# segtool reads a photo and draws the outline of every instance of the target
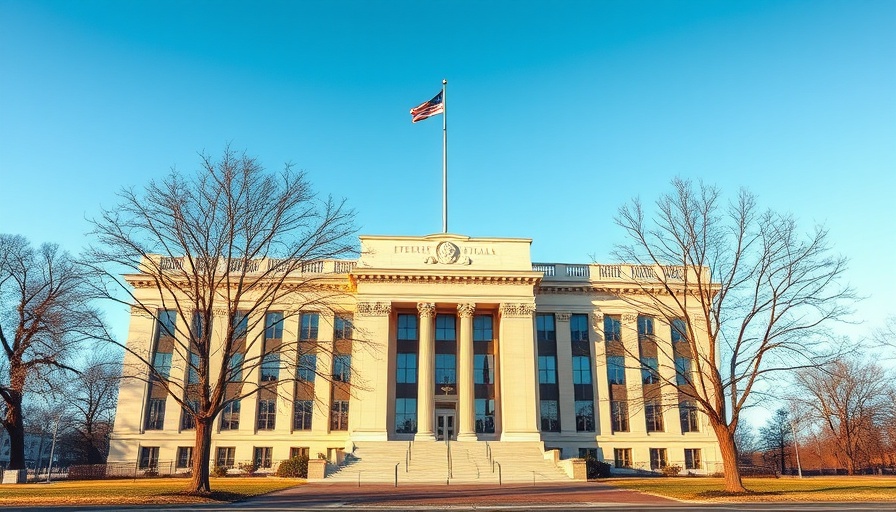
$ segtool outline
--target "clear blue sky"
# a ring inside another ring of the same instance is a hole
[[[612,248],[623,236],[611,220],[617,208],[635,195],[653,201],[674,176],[707,180],[732,193],[742,185],[757,193],[763,206],[793,212],[807,230],[816,222],[829,226],[837,250],[851,259],[850,281],[869,298],[859,306],[859,336],[896,310],[896,195],[896,1],[589,1],[567,2],[495,1],[410,2],[332,1],[273,2],[179,1],[0,1],[0,232],[23,234],[35,242],[57,242],[76,253],[84,243],[88,217],[116,203],[114,192],[165,175],[171,167],[195,170],[200,150],[217,155],[228,141],[275,170],[288,160],[307,171],[319,191],[346,197],[357,211],[362,234],[423,235],[441,231],[441,118],[411,124],[408,109],[438,93],[442,78],[448,79],[450,204],[449,231],[474,236],[531,237],[535,261],[573,262],[610,261]]]

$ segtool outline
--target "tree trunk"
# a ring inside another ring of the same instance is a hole
[[[196,436],[193,450],[192,471],[192,475],[190,485],[186,492],[194,494],[207,494],[211,492],[210,486],[209,475],[211,441],[213,418],[196,418],[195,425],[195,430]]]
[[[725,482],[725,491],[731,493],[743,493],[747,492],[742,482],[738,465],[737,451],[733,434],[726,424],[712,425],[718,440],[723,463],[724,476]]]
[[[22,396],[20,390],[10,389],[9,393],[11,400],[6,402],[7,411],[3,421],[3,425],[6,429],[10,439],[10,461],[7,468],[12,470],[25,469],[25,435],[23,423],[22,408]]]

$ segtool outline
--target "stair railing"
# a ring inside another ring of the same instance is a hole
[[[447,454],[448,472],[448,477],[449,479],[453,478],[453,463],[452,459],[450,439],[446,437]]]

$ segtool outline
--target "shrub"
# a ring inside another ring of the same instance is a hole
[[[242,462],[238,464],[238,469],[245,473],[247,475],[252,475],[256,472],[257,468],[256,464],[253,462],[246,462],[244,463]]]
[[[227,476],[228,472],[228,468],[224,466],[218,465],[213,468],[212,472],[213,476],[219,477],[223,477]]]
[[[282,461],[279,465],[276,473],[278,477],[297,478],[307,478],[308,470],[308,464],[309,460],[308,456],[298,456]]]
[[[586,458],[586,473],[588,479],[601,478],[607,478],[611,476],[611,465],[602,461],[597,460],[590,458]]]
[[[678,476],[681,471],[681,466],[675,465],[668,465],[661,468],[663,475],[669,477],[673,477]]]

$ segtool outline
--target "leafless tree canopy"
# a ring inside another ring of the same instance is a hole
[[[30,389],[40,389],[48,384],[52,373],[59,370],[71,370],[69,359],[76,347],[84,341],[102,336],[104,328],[98,311],[91,305],[86,273],[70,256],[55,245],[47,244],[34,248],[24,237],[2,234],[0,238],[0,347],[0,394],[4,407],[2,423],[11,437],[11,452],[10,469],[24,469],[24,433],[22,407],[24,393]]]
[[[841,359],[822,367],[805,369],[797,374],[798,385],[802,393],[798,399],[802,403],[815,427],[826,432],[835,442],[834,452],[841,466],[846,468],[849,474],[854,474],[857,470],[869,467],[880,454],[895,450],[887,435],[892,407],[892,398],[896,389],[881,366],[852,359]]]
[[[696,401],[707,415],[719,439],[725,466],[727,491],[744,491],[737,471],[733,437],[740,415],[759,382],[778,371],[812,367],[831,359],[836,351],[824,327],[846,314],[855,295],[842,279],[847,265],[843,258],[832,254],[826,230],[819,226],[804,234],[792,216],[760,209],[753,195],[742,189],[731,202],[724,202],[720,189],[676,178],[671,192],[658,198],[653,211],[647,211],[638,199],[620,209],[615,221],[627,232],[629,242],[617,248],[617,258],[643,265],[674,265],[686,269],[681,280],[662,275],[632,303],[649,311],[660,311],[667,322],[682,321],[691,347],[693,372],[684,386],[673,380],[665,384]],[[709,340],[706,348],[697,343],[698,336]]]
[[[303,271],[303,266],[322,260],[354,254],[354,213],[341,202],[316,197],[305,175],[287,165],[281,173],[267,173],[255,159],[226,149],[219,159],[203,156],[200,171],[187,176],[174,172],[160,182],[152,181],[144,189],[121,191],[121,203],[94,221],[98,243],[90,250],[95,269],[103,278],[102,294],[153,318],[162,328],[171,328],[171,323],[157,321],[161,311],[175,311],[174,332],[159,333],[173,342],[175,355],[187,363],[194,382],[169,379],[150,363],[150,354],[129,349],[143,364],[137,371],[165,390],[195,420],[197,439],[194,451],[193,492],[207,492],[211,423],[228,402],[262,391],[263,384],[245,382],[238,386],[228,386],[238,375],[261,365],[263,356],[249,357],[253,345],[264,340],[245,336],[265,320],[268,310],[287,296],[296,310],[311,303],[323,308],[337,291],[323,279]],[[156,293],[140,295],[120,278],[123,273],[140,275]],[[212,340],[212,318],[226,316],[226,325],[215,328],[224,338]],[[223,363],[209,364],[213,356]]]

